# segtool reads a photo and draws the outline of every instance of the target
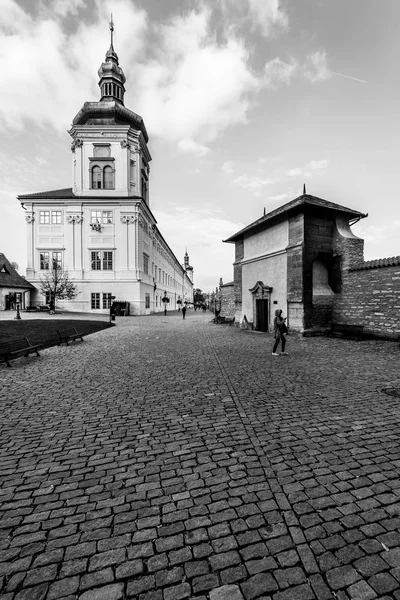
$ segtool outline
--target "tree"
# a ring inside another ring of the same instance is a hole
[[[195,306],[199,306],[203,304],[204,302],[204,295],[201,289],[199,288],[195,288],[193,291],[193,302]]]
[[[76,284],[69,278],[69,274],[67,270],[62,268],[58,263],[54,261],[51,269],[48,270],[40,279],[40,290],[43,295],[49,294],[54,303],[54,309],[55,307],[55,299],[62,300],[66,299],[70,300],[76,297],[79,293]]]

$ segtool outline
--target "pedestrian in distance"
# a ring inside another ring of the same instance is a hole
[[[185,316],[187,308],[185,305],[182,308],[182,314],[184,320],[185,318]]]
[[[279,343],[281,343],[281,355],[285,355],[289,354],[285,350],[286,340],[285,336],[288,331],[285,321],[287,319],[282,317],[282,310],[278,309],[275,311],[274,324],[273,322],[274,328],[273,332],[275,340],[272,353],[273,356],[277,356],[279,355],[277,351]]]

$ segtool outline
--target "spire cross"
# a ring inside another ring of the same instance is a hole
[[[111,20],[109,26],[111,34],[111,47],[113,47],[113,38],[114,26],[112,14],[111,12]]]

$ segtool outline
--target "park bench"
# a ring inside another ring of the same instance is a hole
[[[43,349],[43,344],[32,344],[26,336],[22,337],[24,338],[13,340],[3,345],[0,351],[0,362],[6,362],[8,368],[12,366],[9,361],[21,355],[27,356],[31,353],[35,351],[37,356],[40,356],[38,349]]]
[[[47,305],[40,305],[39,307],[39,311],[49,312],[50,311],[50,307]]]
[[[335,337],[343,337],[356,340],[359,340],[363,338],[363,332],[364,326],[360,325],[346,324],[333,324],[330,331],[330,336]]]
[[[26,307],[26,311],[29,312],[34,311],[32,312],[37,312],[39,310],[37,306],[30,305]]]
[[[72,329],[57,330],[59,337],[59,344],[57,345],[61,345],[62,343],[66,343],[66,345],[69,345],[69,341],[74,341],[78,339],[79,339],[84,342],[83,337],[83,336],[87,334],[83,333],[79,333],[74,326]]]

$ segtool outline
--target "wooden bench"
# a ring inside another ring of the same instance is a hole
[[[35,352],[37,356],[40,356],[38,349],[43,349],[43,344],[32,344],[26,336],[22,337],[24,338],[14,340],[5,344],[0,351],[0,362],[6,362],[8,368],[12,366],[9,361],[21,355],[28,356],[30,353]]]
[[[83,333],[78,333],[78,332],[75,327],[72,327],[72,331],[71,329],[59,330],[57,330],[59,337],[59,344],[57,345],[61,345],[62,343],[66,343],[66,345],[69,345],[69,341],[74,341],[78,339],[79,339],[84,342],[83,337],[83,336],[87,334]]]
[[[32,305],[28,306],[27,305],[26,310],[27,312],[31,312],[32,311],[36,312],[40,309],[36,306],[30,306]]]
[[[39,307],[39,311],[43,311],[48,312],[50,311],[50,309],[48,305],[40,305]]]
[[[359,340],[363,338],[363,332],[364,326],[360,325],[344,324],[333,324],[330,331],[330,336],[335,337],[343,337],[356,340]]]

